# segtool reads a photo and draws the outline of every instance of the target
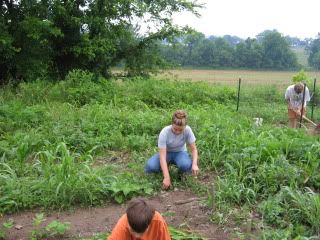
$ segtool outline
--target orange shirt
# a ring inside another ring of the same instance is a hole
[[[155,211],[155,213],[151,222],[145,233],[139,238],[135,238],[131,233],[129,229],[129,225],[127,217],[126,213],[119,219],[111,234],[108,238],[108,240],[171,240],[166,222],[164,220],[160,214],[159,212]]]

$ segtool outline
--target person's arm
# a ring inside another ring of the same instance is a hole
[[[189,144],[190,150],[191,148],[192,162],[192,173],[195,177],[197,175],[199,171],[198,162],[198,151],[195,143],[191,143],[193,144]]]
[[[168,165],[166,160],[166,156],[167,152],[166,148],[159,148],[160,162],[161,169],[163,174],[163,181],[162,185],[163,189],[168,189],[170,187],[171,183],[170,176],[168,168]]]
[[[291,109],[292,108],[290,103],[290,99],[287,99],[288,110],[289,109]]]
[[[305,106],[303,107],[306,107],[308,101],[309,102],[311,100],[309,88],[308,90],[308,87],[306,87],[305,96]]]
[[[287,101],[288,109],[292,109],[291,103],[290,100],[290,94],[291,96],[289,89],[289,87],[288,87],[285,93],[285,100]]]
[[[291,104],[290,99],[285,99],[287,100],[288,108],[289,109],[297,113],[298,114],[300,114],[301,107],[295,107]]]

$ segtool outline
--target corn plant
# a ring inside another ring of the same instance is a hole
[[[310,226],[313,233],[320,235],[320,197],[319,193],[316,193],[309,188],[308,187],[304,193],[298,190],[294,191],[287,187],[286,186],[285,191],[288,196],[287,202],[291,208],[288,209],[289,215],[292,219],[293,222],[299,222],[304,223]]]

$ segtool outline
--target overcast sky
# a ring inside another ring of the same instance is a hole
[[[320,30],[320,0],[198,0],[198,3],[206,3],[205,7],[199,11],[202,16],[198,18],[190,14],[182,13],[174,16],[174,23],[181,25],[188,25],[203,33],[207,36],[212,35],[219,36],[228,35],[232,35],[244,38],[250,37],[253,38],[258,34],[266,30],[270,30],[277,29],[280,33],[294,37],[298,37],[302,39],[307,38],[315,38]]]

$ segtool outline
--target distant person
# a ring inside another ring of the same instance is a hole
[[[163,180],[162,185],[163,189],[167,189],[171,186],[171,181],[169,172],[168,168],[168,164],[175,164],[177,167],[179,172],[183,173],[190,172],[195,176],[199,173],[198,162],[198,153],[196,145],[196,139],[192,130],[187,124],[187,113],[181,110],[177,110],[172,117],[172,121],[171,125],[164,127],[160,133],[158,140],[159,153],[156,154],[149,159],[145,167],[145,173],[156,173],[162,171],[163,176]],[[186,144],[190,147],[191,151],[192,161],[187,151]]]
[[[142,199],[136,199],[129,202],[128,207],[125,214],[119,219],[111,234],[107,239],[110,240],[134,240],[138,239],[143,240],[171,240],[169,233],[167,225],[165,221],[162,217],[159,212],[156,211]]]
[[[285,93],[285,99],[287,100],[288,106],[288,111],[289,127],[292,128],[297,128],[297,122],[299,121],[301,114],[305,115],[306,111],[307,102],[311,101],[310,100],[310,95],[309,90],[306,86],[305,93],[304,103],[302,103],[303,97],[304,84],[300,82],[293,85],[290,85],[287,89]],[[303,104],[303,109],[302,107]]]

